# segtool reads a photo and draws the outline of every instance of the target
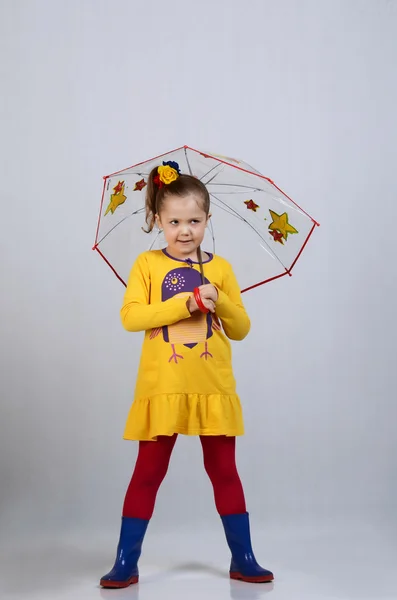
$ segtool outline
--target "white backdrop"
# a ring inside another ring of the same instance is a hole
[[[397,286],[395,269],[397,89],[396,78],[397,2],[382,0],[245,0],[156,1],[100,0],[2,0],[1,16],[3,112],[1,176],[1,315],[0,526],[2,541],[43,533],[58,537],[72,530],[117,532],[122,503],[136,455],[136,444],[121,440],[133,389],[142,336],[123,332],[118,315],[124,289],[92,249],[102,187],[102,176],[183,144],[244,159],[269,176],[321,223],[290,278],[284,278],[248,293],[244,298],[254,326],[248,339],[234,346],[235,370],[245,414],[247,435],[238,442],[238,461],[253,519],[261,524],[359,518],[366,520],[395,519],[397,441],[395,311]],[[157,502],[155,526],[177,528],[216,523],[211,487],[203,470],[198,439],[180,438]]]

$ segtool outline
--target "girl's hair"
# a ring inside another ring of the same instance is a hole
[[[209,193],[206,187],[200,180],[193,176],[185,174],[181,174],[175,181],[160,188],[153,180],[158,174],[158,167],[154,167],[149,176],[147,186],[145,207],[146,209],[146,222],[149,229],[144,232],[149,233],[153,230],[155,223],[155,215],[160,213],[162,207],[167,196],[172,195],[184,197],[191,193],[194,193],[201,198],[200,207],[208,216],[210,208],[210,200]]]

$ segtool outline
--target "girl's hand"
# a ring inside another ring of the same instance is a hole
[[[203,303],[205,299],[211,300],[214,304],[217,301],[218,297],[218,292],[214,285],[210,284],[206,284],[199,287],[200,294],[203,301]]]
[[[189,311],[191,314],[195,312],[200,310],[195,300],[194,296],[192,296],[188,299],[187,303],[187,307]],[[210,299],[202,297],[202,301],[204,305],[211,313],[215,313],[215,303]]]

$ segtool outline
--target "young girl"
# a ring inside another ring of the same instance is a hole
[[[172,451],[178,434],[200,436],[206,471],[213,485],[216,507],[221,517],[232,557],[230,571],[230,578],[250,582],[268,582],[273,580],[273,574],[258,565],[251,546],[249,522],[242,485],[236,468],[235,455],[235,437],[243,434],[243,418],[232,369],[230,340],[242,340],[249,332],[250,322],[242,302],[238,285],[229,262],[218,256],[201,252],[200,247],[210,215],[210,200],[206,186],[193,176],[181,174],[177,162],[168,162],[152,170],[148,181],[146,203],[146,220],[150,232],[156,223],[163,231],[168,245],[166,249],[145,252],[138,257],[131,271],[121,311],[123,327],[130,332],[146,331],[143,346],[134,399],[126,424],[124,438],[139,441],[139,451],[134,472],[125,497],[120,537],[114,568],[99,581],[103,587],[123,588],[138,581],[138,562],[145,533],[153,512],[157,493],[167,471]]]

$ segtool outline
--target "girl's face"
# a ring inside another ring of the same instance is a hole
[[[184,197],[174,196],[167,196],[161,209],[160,215],[156,215],[156,221],[158,226],[163,230],[168,246],[167,251],[176,258],[197,260],[197,248],[202,242],[209,217],[200,206],[200,199],[194,194],[190,194]]]

